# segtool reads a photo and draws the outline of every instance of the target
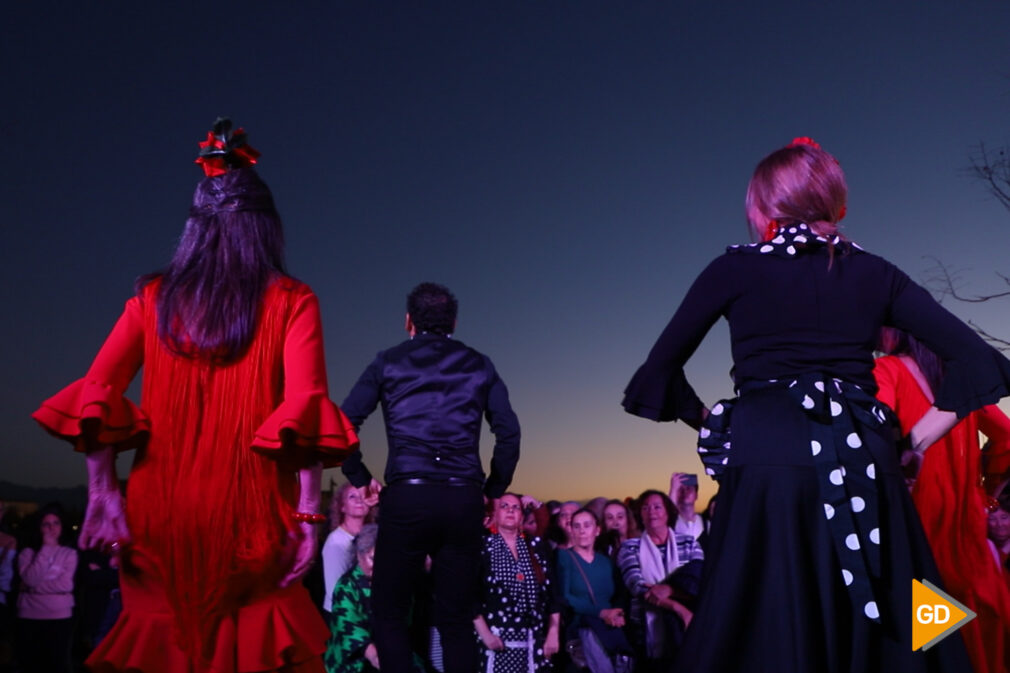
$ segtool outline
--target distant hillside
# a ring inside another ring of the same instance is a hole
[[[50,502],[58,502],[71,511],[84,511],[87,500],[87,489],[84,485],[68,488],[36,487],[22,485],[0,480],[0,500],[6,500],[38,503],[40,506]]]

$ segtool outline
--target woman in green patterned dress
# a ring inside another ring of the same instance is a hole
[[[380,668],[375,645],[372,640],[371,580],[378,525],[364,525],[352,544],[357,564],[339,579],[334,587],[330,625],[331,636],[323,659],[328,673],[369,673]]]

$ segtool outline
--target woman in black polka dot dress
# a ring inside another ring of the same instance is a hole
[[[495,532],[486,538],[482,556],[483,600],[480,614],[475,620],[475,626],[482,645],[481,673],[531,673],[551,670],[550,657],[559,650],[560,617],[556,589],[551,569],[549,549],[539,538],[527,539],[521,534],[522,506],[520,498],[513,494],[505,494],[499,501],[495,517]]]
[[[712,524],[701,596],[673,671],[865,673],[960,673],[971,670],[960,636],[947,638],[925,652],[912,650],[912,578],[942,584],[899,467],[893,414],[874,398],[873,349],[881,325],[897,326],[913,334],[944,359],[947,376],[933,408],[910,433],[912,446],[927,447],[970,411],[1010,394],[1010,363],[890,263],[859,248],[840,234],[838,224],[845,212],[847,189],[838,161],[806,137],[766,157],[757,167],[747,194],[747,215],[756,244],[732,246],[703,271],[625,391],[625,410],[656,421],[682,420],[699,430],[699,452],[708,474],[720,481],[719,505]],[[686,381],[682,367],[719,316],[729,320],[738,397],[705,407]]]

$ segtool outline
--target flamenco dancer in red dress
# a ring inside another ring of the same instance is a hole
[[[987,521],[986,507],[994,508],[981,485],[981,452],[979,446],[979,431],[989,439],[992,453],[1003,456],[1010,448],[1010,419],[995,405],[987,405],[968,414],[947,434],[920,453],[909,455],[921,465],[911,493],[947,591],[978,615],[960,629],[976,673],[1005,673],[1010,667],[1010,594],[1001,569],[992,556],[986,539]],[[935,401],[935,392],[943,387],[944,371],[941,359],[908,333],[891,328],[881,330],[880,349],[888,355],[875,360],[874,374],[878,388],[877,398],[889,406],[900,424],[902,434],[907,435]]]
[[[166,271],[144,277],[86,375],[45,402],[33,416],[46,429],[87,454],[89,502],[80,540],[82,548],[103,548],[121,554],[123,612],[112,630],[86,661],[92,671],[142,671],[146,673],[274,671],[320,672],[328,631],[300,581],[315,556],[315,524],[326,519],[319,513],[321,469],[338,463],[358,446],[354,431],[328,395],[318,301],[310,288],[287,275],[283,264],[283,231],[270,191],[251,166],[258,156],[241,129],[232,132],[230,120],[219,119],[202,145],[198,160],[208,176],[199,183],[180,243]],[[137,448],[124,507],[113,464],[116,452]],[[122,395],[141,365],[145,368],[140,409]]]

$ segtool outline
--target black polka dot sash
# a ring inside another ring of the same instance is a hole
[[[773,386],[786,388],[797,405],[804,410],[810,421],[809,449],[816,472],[823,511],[841,567],[842,577],[856,612],[876,622],[881,621],[870,578],[879,578],[881,567],[881,535],[876,484],[876,466],[856,427],[856,421],[869,428],[880,428],[888,419],[886,407],[858,386],[823,374],[813,373],[785,381],[754,382],[743,385],[743,391]],[[718,480],[731,463],[730,418],[734,400],[723,400],[713,406],[699,432],[698,451],[707,474]]]

